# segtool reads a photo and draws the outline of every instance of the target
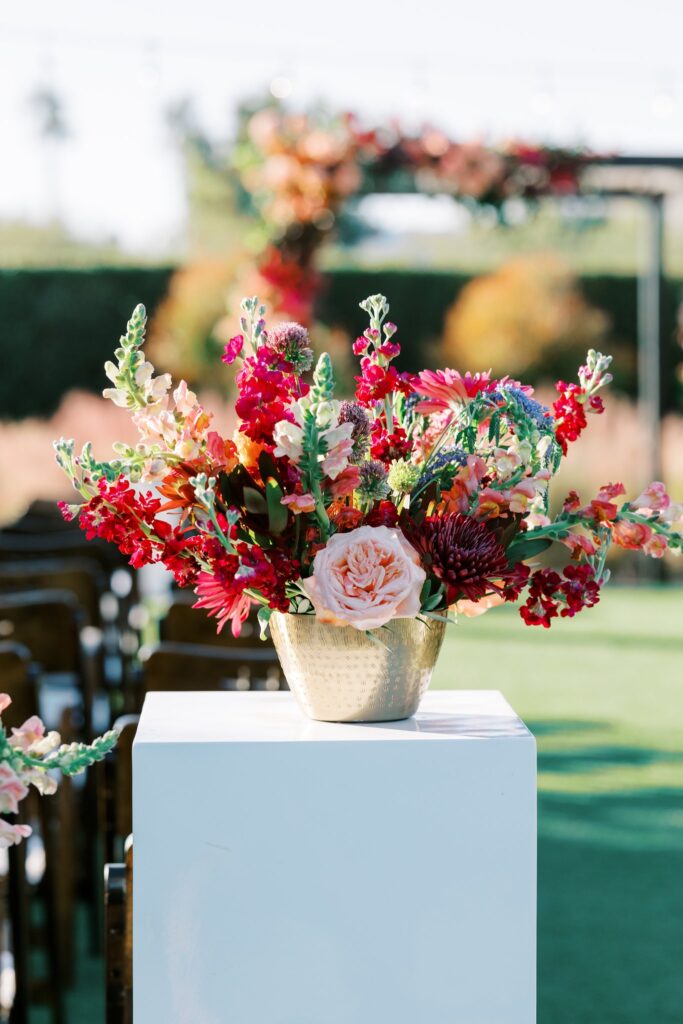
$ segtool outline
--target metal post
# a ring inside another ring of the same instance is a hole
[[[643,484],[661,478],[661,355],[660,346],[661,284],[663,264],[663,195],[644,196],[644,208],[646,215],[644,257],[638,280],[638,393],[639,411],[646,438],[646,477]]]

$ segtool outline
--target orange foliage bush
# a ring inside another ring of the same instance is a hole
[[[589,348],[604,348],[610,321],[605,313],[588,305],[581,293],[576,276],[562,260],[551,254],[536,254],[511,261],[493,273],[476,279],[465,286],[446,316],[443,344],[446,362],[457,367],[476,369],[492,369],[494,375],[505,373],[520,375],[554,362],[553,354],[572,355],[572,363],[581,358]]]

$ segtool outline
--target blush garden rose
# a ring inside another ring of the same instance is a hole
[[[400,530],[365,525],[347,533],[337,533],[314,558],[312,575],[304,581],[304,587],[311,600],[320,621],[336,625],[350,625],[361,631],[381,627],[394,618],[418,616],[421,607],[420,594],[426,578],[418,553],[408,542]]]

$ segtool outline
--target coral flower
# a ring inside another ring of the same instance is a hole
[[[624,520],[611,523],[612,537],[616,544],[624,548],[632,550],[640,550],[650,539],[653,532],[650,526],[643,523],[631,522]]]

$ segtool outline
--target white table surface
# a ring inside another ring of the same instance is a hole
[[[396,1024],[532,1024],[535,1018],[535,880],[536,804],[534,739],[500,694],[492,691],[431,691],[415,717],[404,722],[375,724],[321,724],[304,718],[289,693],[154,693],[147,696],[134,748],[134,984],[136,1024]]]

